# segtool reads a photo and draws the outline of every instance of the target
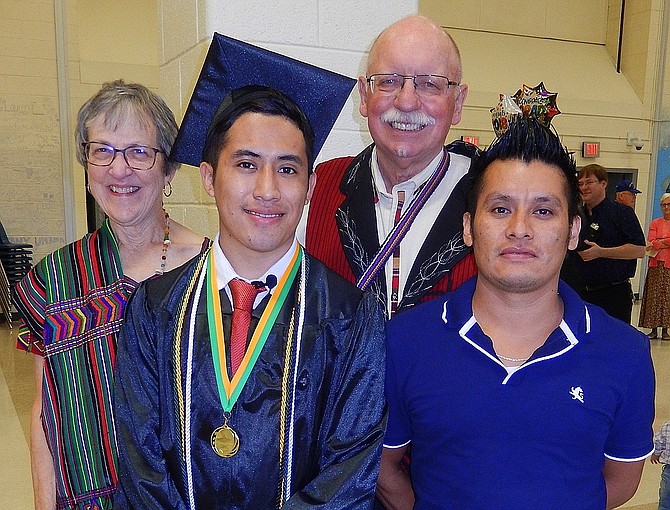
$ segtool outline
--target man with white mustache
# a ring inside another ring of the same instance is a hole
[[[404,112],[395,108],[393,108],[383,113],[381,117],[381,121],[391,125],[396,129],[407,131],[419,131],[425,127],[436,123],[435,118],[432,117],[420,111]]]
[[[459,141],[443,147],[450,127],[459,122],[469,87],[460,83],[462,72],[459,52],[455,42],[439,25],[422,16],[410,16],[391,25],[378,36],[370,50],[366,75],[359,77],[360,113],[368,119],[368,126],[374,142],[356,157],[339,158],[320,164],[316,170],[318,177],[307,220],[306,249],[335,271],[365,290],[371,289],[385,306],[388,318],[418,303],[454,290],[477,271],[469,248],[463,243],[461,219],[466,207],[466,191],[471,159],[477,152],[476,147]]]

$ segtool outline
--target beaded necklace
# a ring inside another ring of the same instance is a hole
[[[169,245],[171,244],[170,235],[169,214],[164,209],[165,221],[165,225],[164,238],[163,242],[161,259],[160,268],[155,271],[155,274],[161,275],[165,272],[167,255]]]

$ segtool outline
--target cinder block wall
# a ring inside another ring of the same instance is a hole
[[[500,12],[514,12],[512,0],[503,0],[503,8],[491,9],[492,0],[479,0],[466,4],[450,0],[389,0],[383,3],[348,0],[116,0],[118,12],[135,12],[136,17],[108,17],[104,27],[97,27],[98,13],[109,7],[105,0],[1,0],[0,5],[0,217],[13,239],[36,245],[36,259],[85,233],[83,171],[72,157],[69,168],[64,168],[61,146],[71,153],[73,119],[79,106],[107,80],[122,77],[158,89],[181,119],[214,30],[352,76],[363,74],[366,52],[378,32],[397,19],[421,11],[448,27],[460,45],[464,63],[464,80],[471,86],[462,122],[451,130],[449,139],[475,134],[484,145],[492,139],[489,111],[500,92],[512,93],[523,83],[533,86],[543,79],[549,89],[559,93],[559,106],[564,113],[554,121],[566,144],[577,153],[579,164],[585,164],[578,153],[582,140],[601,141],[601,157],[596,161],[610,168],[637,169],[637,186],[644,192],[635,209],[645,227],[651,217],[657,143],[653,134],[653,118],[668,119],[666,101],[654,106],[655,91],[668,78],[658,75],[658,53],[662,2],[658,0],[630,0],[624,33],[628,34],[624,48],[625,73],[615,74],[605,47],[611,52],[613,28],[597,20],[613,14],[618,4],[615,0],[598,0],[587,8],[574,2],[559,3],[541,0],[543,17],[526,12],[500,17]],[[196,168],[183,167],[174,183],[174,192],[165,205],[175,219],[204,234],[214,235],[218,225],[212,201],[203,191]],[[358,115],[358,94],[353,92],[318,160],[357,152],[370,141],[364,120]],[[53,11],[60,6],[66,9],[67,96],[70,122],[61,140],[61,118],[56,60],[56,20]],[[626,132],[634,131],[647,143],[641,152],[625,145]],[[74,224],[74,233],[65,231],[66,217]],[[533,51],[529,52],[524,36],[531,36]],[[660,134],[661,147],[667,147],[667,135]],[[639,54],[638,48],[647,48],[646,57]],[[586,24],[588,16],[598,18]],[[549,16],[549,7],[558,14]]]
[[[32,243],[35,247],[35,261],[65,243],[63,177],[61,165],[58,88],[57,84],[54,21],[54,9],[52,0],[3,0],[0,6],[0,218],[12,241]]]
[[[353,77],[363,74],[366,54],[375,36],[384,28],[398,19],[417,12],[418,4],[417,0],[388,0],[382,3],[353,0],[301,0],[283,1],[261,0],[159,0],[161,45],[160,50],[161,92],[180,119],[188,103],[213,33],[218,32]],[[213,235],[219,230],[216,211],[210,198],[203,192],[197,168],[183,166],[174,181],[174,195],[166,200],[171,216],[204,234]],[[358,93],[354,90],[318,158],[318,162],[332,157],[358,153],[370,141],[366,124],[358,113]]]

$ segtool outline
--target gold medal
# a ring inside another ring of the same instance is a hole
[[[237,454],[240,447],[239,435],[228,425],[230,413],[249,377],[274,324],[276,317],[287,298],[297,274],[304,269],[303,251],[300,245],[296,243],[295,251],[288,267],[282,276],[254,332],[243,361],[232,380],[228,376],[226,351],[219,294],[214,257],[211,249],[208,255],[207,283],[207,312],[210,341],[217,386],[225,422],[211,433],[210,443],[213,450],[219,457],[230,458]]]
[[[240,442],[239,437],[236,432],[225,423],[223,425],[214,430],[211,436],[211,445],[215,453],[221,457],[228,458],[236,455],[239,450]]]

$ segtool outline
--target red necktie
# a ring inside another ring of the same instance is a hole
[[[238,279],[232,279],[229,284],[233,300],[233,307],[231,331],[231,378],[235,374],[245,354],[248,333],[251,322],[251,313],[256,295],[263,289]]]

